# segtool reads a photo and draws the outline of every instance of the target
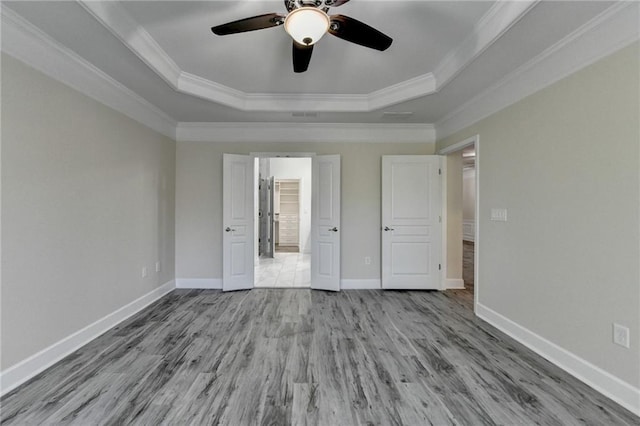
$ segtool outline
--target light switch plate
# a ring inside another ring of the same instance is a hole
[[[629,328],[619,324],[613,322],[613,339],[614,343],[626,348],[630,348],[630,341]]]
[[[494,221],[502,221],[506,222],[507,220],[507,209],[503,209],[495,208],[491,210],[491,220]]]

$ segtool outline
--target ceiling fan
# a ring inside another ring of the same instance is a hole
[[[306,71],[309,65],[314,45],[327,32],[337,37],[350,42],[381,51],[385,50],[391,45],[393,40],[381,32],[355,19],[342,15],[328,15],[329,8],[341,6],[350,0],[284,0],[285,5],[288,12],[286,15],[275,13],[271,13],[247,18],[212,27],[213,33],[220,36],[257,30],[284,25],[285,30],[293,39],[293,66],[294,72],[299,73]]]

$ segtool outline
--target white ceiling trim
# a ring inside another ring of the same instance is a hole
[[[2,51],[47,75],[108,106],[166,136],[175,139],[177,122],[162,111],[69,49],[61,45],[3,4],[0,9],[2,30]]]
[[[5,6],[1,5],[2,51],[65,84],[151,128],[173,139],[186,141],[237,142],[389,142],[435,143],[436,135],[442,139],[559,80],[639,39],[640,35],[636,19],[640,12],[638,3],[620,1],[535,58],[442,119],[435,126],[430,124],[256,123],[179,123],[162,111],[67,48],[61,45],[39,29]],[[252,95],[259,102],[262,95]],[[428,78],[420,83],[428,85]]]
[[[77,0],[90,14],[117,37],[148,66],[159,75],[175,90],[244,111],[260,111],[283,112],[301,110],[321,112],[325,111],[348,112],[368,112],[434,93],[440,90],[534,6],[539,0],[503,1],[495,3],[473,29],[471,33],[459,47],[447,55],[434,73],[430,72],[409,80],[366,94],[336,94],[314,95],[303,94],[296,96],[277,94],[263,94],[247,93],[183,71],[178,66],[143,27],[130,16],[117,1],[99,2],[87,0]]]
[[[332,143],[418,143],[435,144],[436,132],[434,126],[430,124],[400,124],[320,123],[190,123],[180,122],[177,127],[177,141],[206,142],[231,142],[270,143],[278,142],[293,143],[307,143],[311,142]]]
[[[433,73],[428,73],[376,91],[368,95],[369,105],[369,110],[375,110],[406,101],[414,99],[434,93],[438,90],[436,79]]]
[[[501,80],[444,117],[436,123],[438,139],[442,139],[479,121],[520,100],[562,79],[632,43],[640,38],[640,29],[638,28],[639,4],[635,2],[618,2],[528,62],[511,73]]]
[[[448,54],[436,68],[434,72],[437,83],[437,90],[440,90],[465,68],[476,58],[496,41],[538,3],[540,0],[523,0],[521,1],[500,1],[494,4],[473,28],[473,30],[460,46]]]
[[[131,17],[117,1],[78,1],[79,4],[144,62],[171,86],[177,88],[182,71],[179,67],[159,45],[151,35]]]

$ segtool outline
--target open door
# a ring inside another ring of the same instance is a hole
[[[312,157],[312,229],[311,236],[312,242],[311,281],[311,289],[340,291],[340,225],[340,155],[324,155]]]
[[[249,289],[253,288],[254,282],[254,163],[253,157],[242,155],[224,154],[223,159],[223,291]]]
[[[382,157],[382,287],[386,289],[440,289],[441,243],[441,189],[440,156],[412,155]]]

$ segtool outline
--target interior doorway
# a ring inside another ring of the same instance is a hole
[[[475,248],[476,194],[476,150],[475,143],[466,147],[462,151],[462,159],[463,173],[462,207],[463,265],[462,272],[465,290],[474,293],[475,285],[474,275],[475,267]]]
[[[256,245],[257,249],[255,266],[254,283],[256,288],[311,288],[311,209],[312,187],[312,159],[308,157],[258,157],[256,161],[257,181],[256,192]]]
[[[471,309],[475,310],[479,299],[480,286],[479,279],[479,241],[480,237],[479,216],[479,207],[480,195],[479,191],[480,171],[480,135],[476,135],[442,149],[438,153],[446,156],[447,171],[446,176],[446,210],[445,218],[447,231],[445,240],[446,264],[445,270],[447,274],[443,288],[453,290],[453,294],[460,298]]]

